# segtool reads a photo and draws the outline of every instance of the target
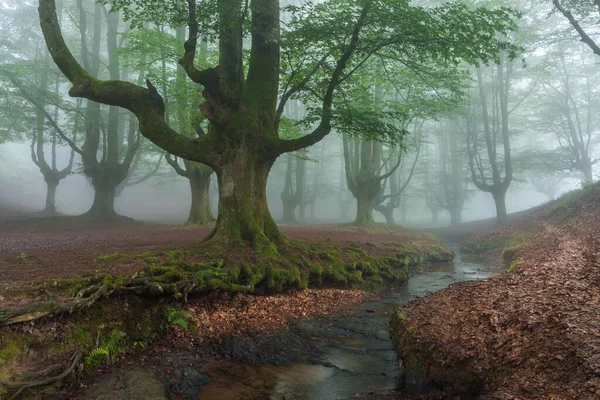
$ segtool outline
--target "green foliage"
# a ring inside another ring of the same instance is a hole
[[[84,360],[84,364],[88,366],[93,366],[98,364],[105,360],[109,360],[109,352],[107,348],[102,347],[94,348]]]
[[[188,324],[186,319],[190,319],[192,316],[191,312],[184,310],[176,309],[172,307],[168,307],[166,311],[167,313],[167,320],[168,324],[172,326],[177,325],[184,329],[188,329]]]

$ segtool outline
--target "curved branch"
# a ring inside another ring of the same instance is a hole
[[[300,138],[287,140],[278,139],[278,149],[280,153],[295,151],[312,145],[318,142],[326,136],[331,130],[333,95],[340,82],[341,75],[345,68],[347,63],[355,52],[357,48],[360,36],[361,30],[365,23],[369,8],[370,2],[364,6],[358,19],[354,26],[350,41],[346,50],[337,62],[323,99],[321,114],[321,120],[318,126],[309,134]]]
[[[165,155],[165,159],[170,166],[175,170],[178,175],[188,178],[190,177],[190,173],[186,170],[185,170],[180,166],[178,162],[170,153],[166,153]]]
[[[128,109],[137,116],[141,133],[158,146],[169,152],[184,158],[209,164],[210,162],[204,138],[190,139],[178,133],[165,123],[165,106],[162,98],[151,83],[147,80],[147,89],[129,82],[109,80],[105,81],[95,78],[82,68],[72,55],[64,41],[57,18],[55,0],[40,0],[38,10],[41,26],[48,49],[55,63],[72,84],[69,94],[74,97],[82,97],[96,102]]]
[[[304,89],[306,85],[312,77],[320,68],[326,60],[330,55],[330,53],[325,54],[313,67],[299,83],[288,90],[285,91],[282,96],[276,112],[276,119],[278,123],[284,111],[285,106],[288,100],[296,93]]]
[[[196,53],[197,40],[198,36],[198,24],[196,14],[196,0],[187,0],[188,6],[188,24],[189,34],[188,38],[184,43],[184,56],[179,60],[179,64],[183,67],[187,75],[193,82],[201,84],[214,96],[218,93],[219,88],[218,83],[218,72],[217,68],[212,68],[201,70],[197,69],[194,65],[194,61]]]

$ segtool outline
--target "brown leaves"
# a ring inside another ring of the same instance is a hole
[[[333,289],[315,290],[309,289],[285,294],[269,296],[259,296],[243,294],[232,295],[225,293],[213,293],[190,302],[187,308],[193,315],[192,320],[197,329],[192,334],[195,340],[202,342],[217,340],[224,336],[233,335],[243,335],[250,332],[274,330],[280,328],[286,328],[290,319],[304,318],[314,314],[330,314],[346,306],[359,302],[367,297],[366,293],[356,290],[343,290]]]
[[[514,235],[518,230],[537,231],[522,247],[523,262],[516,272],[476,282],[460,283],[434,294],[408,304],[403,310],[410,322],[410,328],[428,354],[433,354],[447,371],[467,369],[478,376],[492,389],[491,398],[539,399],[543,398],[578,399],[597,399],[600,390],[600,350],[600,237],[591,233],[600,231],[600,209],[593,217],[588,214],[575,217],[562,227],[545,222],[526,220],[526,226],[515,225],[500,229]]]

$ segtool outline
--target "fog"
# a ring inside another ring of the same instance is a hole
[[[266,189],[268,207],[274,219],[283,224],[394,223],[406,226],[440,226],[490,218],[503,221],[508,214],[531,208],[596,179],[600,122],[596,108],[600,103],[597,81],[600,73],[596,57],[562,16],[545,3],[505,2],[524,13],[515,31],[501,38],[515,48],[501,52],[495,60],[477,66],[463,61],[458,68],[433,62],[423,64],[421,71],[373,60],[372,65],[340,90],[347,98],[338,101],[330,134],[307,149],[279,155],[269,172]],[[48,55],[33,2],[0,1],[1,26],[0,59],[0,200],[4,219],[28,216],[86,215],[105,220],[123,216],[138,220],[173,224],[210,222],[218,213],[219,191],[217,177],[209,167],[172,156],[145,138],[134,115],[125,110],[68,96],[69,84]],[[87,1],[64,1],[58,8],[66,42],[81,63],[102,79],[122,79],[141,85],[146,78],[166,103],[166,120],[189,137],[213,131],[210,112],[197,108],[204,100],[176,66],[186,31],[164,21],[135,27],[124,15]],[[281,70],[279,97],[283,100],[279,136],[303,137],[318,126],[315,114],[320,102],[303,92],[286,97],[284,84],[290,71]],[[216,43],[208,40],[198,45],[207,64],[216,61]],[[58,183],[55,199],[47,195],[52,185]],[[295,21],[287,13],[281,19]]]

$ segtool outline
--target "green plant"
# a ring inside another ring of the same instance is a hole
[[[168,324],[172,326],[174,325],[178,325],[185,329],[188,329],[188,324],[186,320],[192,317],[192,313],[186,310],[179,310],[172,307],[167,307],[167,318]]]
[[[89,355],[85,358],[84,363],[87,365],[93,365],[101,361],[102,357],[103,358],[109,359],[110,357],[109,351],[107,348],[103,347],[97,347],[92,350]]]

